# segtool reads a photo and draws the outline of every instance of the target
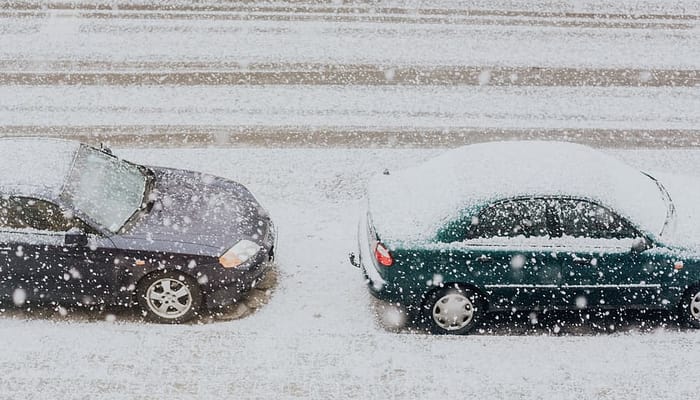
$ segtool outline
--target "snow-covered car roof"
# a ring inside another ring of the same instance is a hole
[[[368,189],[369,205],[375,227],[384,241],[431,240],[446,223],[460,217],[466,211],[478,208],[493,201],[522,196],[569,196],[593,200],[611,208],[645,231],[658,234],[664,226],[668,208],[656,183],[643,173],[616,159],[586,146],[571,143],[534,141],[514,141],[476,144],[449,151],[420,165],[401,171],[393,171],[388,175],[378,175],[371,180]]]
[[[57,198],[68,175],[75,155],[81,145],[77,142],[57,139],[37,138],[1,138],[0,143],[0,194],[19,194],[34,196]]]

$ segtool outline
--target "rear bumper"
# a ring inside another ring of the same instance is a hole
[[[400,289],[391,283],[386,281],[378,272],[373,265],[366,266],[360,262],[359,266],[365,278],[368,290],[373,297],[388,302],[400,304],[410,304],[411,302],[404,298]]]
[[[387,301],[397,301],[390,284],[382,277],[374,263],[371,252],[371,242],[368,230],[368,222],[365,214],[360,219],[358,226],[357,239],[357,253],[349,253],[349,262],[355,267],[360,269],[365,277],[368,289],[373,296],[379,299]]]

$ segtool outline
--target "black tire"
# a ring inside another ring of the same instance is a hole
[[[700,285],[693,286],[685,292],[679,309],[680,319],[690,327],[697,329],[700,329]]]
[[[139,305],[146,319],[152,322],[167,324],[179,324],[190,320],[198,315],[202,305],[202,295],[198,284],[193,278],[177,271],[168,271],[151,274],[141,279],[137,287],[137,296]]]
[[[465,335],[472,331],[479,323],[485,313],[485,303],[476,292],[466,288],[462,288],[457,286],[440,289],[434,292],[427,298],[424,306],[425,312],[425,319],[428,321],[431,332],[438,334],[442,334]]]

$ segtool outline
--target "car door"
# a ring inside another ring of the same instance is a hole
[[[103,237],[88,225],[76,218],[66,216],[58,206],[50,202],[38,199],[19,197],[11,197],[0,204],[5,218],[0,228],[0,241],[7,250],[6,269],[3,273],[3,277],[11,277],[6,284],[6,289],[21,288],[25,290],[27,299],[50,302],[55,301],[63,303],[92,303],[111,298],[115,288],[115,269],[110,256],[112,249],[109,239]]]
[[[590,201],[578,199],[558,199],[556,208],[558,224],[557,253],[562,262],[562,270],[564,278],[562,289],[567,304],[573,308],[642,305],[656,304],[660,302],[660,281],[659,266],[670,262],[650,252],[645,251],[646,239],[626,220],[605,207]]]
[[[557,294],[561,278],[560,264],[552,255],[552,243],[549,227],[551,220],[549,200],[540,198],[520,198],[496,202],[486,207],[472,220],[464,245],[464,254],[485,288],[492,297],[499,300],[498,308],[512,307],[521,308],[545,308],[559,305]]]

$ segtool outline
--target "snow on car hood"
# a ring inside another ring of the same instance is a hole
[[[521,196],[550,196],[565,195],[593,200],[609,207],[629,219],[643,230],[659,234],[666,220],[667,206],[656,183],[641,172],[614,158],[585,146],[571,143],[532,141],[514,141],[476,144],[449,151],[416,167],[373,177],[368,188],[369,206],[375,226],[382,239],[388,241],[423,241],[433,239],[440,228],[470,210],[495,200]]]
[[[676,214],[670,225],[661,237],[662,241],[667,244],[696,250],[700,250],[700,178],[689,176],[662,173],[651,174],[660,181],[666,188],[669,193],[676,210]]]
[[[267,213],[244,186],[235,182],[212,176],[195,172],[174,169],[152,168],[156,175],[156,181],[150,198],[155,201],[153,209],[137,218],[120,236],[135,238],[143,238],[153,241],[186,243],[195,244],[214,249],[214,254],[223,252],[242,239],[256,239],[264,234],[268,227],[269,219]]]

